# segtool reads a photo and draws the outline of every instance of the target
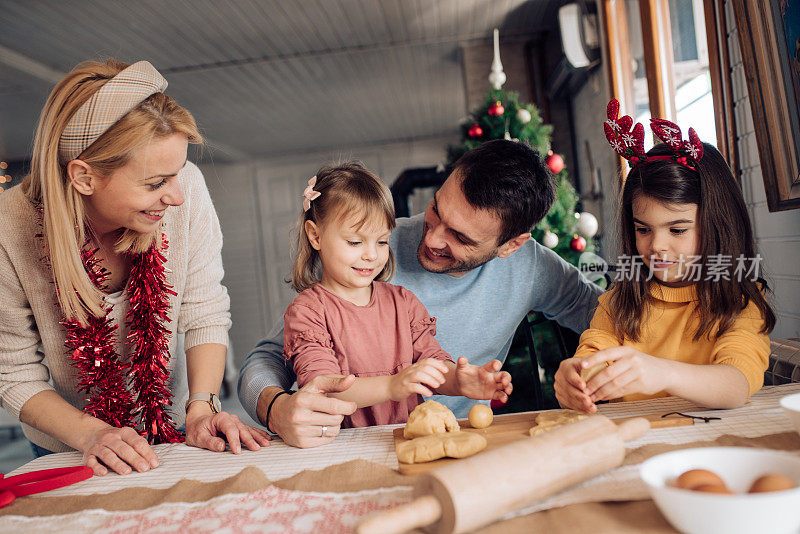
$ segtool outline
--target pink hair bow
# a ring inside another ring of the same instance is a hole
[[[316,183],[317,177],[315,176],[308,180],[308,185],[303,193],[304,200],[303,201],[303,205],[304,211],[308,211],[311,206],[311,201],[316,199],[322,194],[318,191],[315,191],[313,188]]]

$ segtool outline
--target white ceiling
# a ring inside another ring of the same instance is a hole
[[[460,52],[462,44],[488,41],[493,27],[500,27],[502,38],[517,39],[554,29],[557,8],[562,2],[554,0],[247,0],[225,1],[203,0],[0,0],[0,159],[24,159],[29,152],[36,119],[55,78],[86,58],[116,57],[128,61],[148,58],[169,80],[168,93],[194,113],[203,131],[219,149],[214,158],[262,156],[423,138],[453,133],[466,112]]]

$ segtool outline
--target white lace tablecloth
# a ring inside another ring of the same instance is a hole
[[[0,530],[116,531],[216,531],[221,530],[242,531],[258,526],[257,531],[269,531],[265,525],[275,526],[275,530],[302,532],[348,532],[360,518],[378,510],[410,499],[410,488],[401,487],[341,494],[301,493],[270,487],[248,495],[225,495],[204,503],[171,503],[133,512],[88,511],[56,518],[29,518],[7,516],[0,518]],[[75,485],[50,492],[48,496],[105,493],[128,487],[166,488],[185,478],[203,481],[217,481],[231,476],[248,466],[259,467],[270,480],[278,480],[308,469],[318,469],[356,459],[364,459],[393,468],[398,467],[391,434],[396,425],[344,430],[333,444],[311,449],[295,449],[278,440],[259,452],[245,451],[240,455],[214,453],[179,444],[155,446],[162,465],[150,473],[96,477]],[[612,418],[678,411],[694,415],[722,417],[718,420],[689,426],[655,429],[627,445],[631,448],[657,443],[678,444],[713,440],[724,434],[745,437],[754,437],[792,431],[790,422],[779,406],[780,397],[800,391],[800,383],[765,388],[755,394],[745,406],[731,410],[706,410],[683,400],[672,398],[600,405],[599,412]],[[513,514],[520,515],[576,503],[647,498],[647,490],[638,477],[638,465],[620,467]],[[77,453],[62,453],[39,458],[14,471],[12,475],[45,468],[79,465],[82,457]]]

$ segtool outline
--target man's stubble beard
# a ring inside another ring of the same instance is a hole
[[[497,248],[489,254],[481,258],[471,259],[466,261],[462,261],[450,266],[439,268],[430,268],[426,265],[429,261],[425,254],[424,249],[425,246],[424,241],[425,235],[424,233],[418,247],[417,254],[418,262],[426,271],[438,274],[444,274],[465,273],[470,271],[483,265],[497,256]]]

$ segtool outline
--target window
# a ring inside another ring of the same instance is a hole
[[[715,15],[715,4],[713,0],[607,0],[601,0],[610,66],[612,95],[621,102],[623,113],[631,114],[637,122],[647,123],[651,115],[666,118],[680,125],[685,137],[690,126],[696,130],[703,141],[719,146],[722,139],[717,130],[723,125],[718,115],[722,105],[722,88],[718,88],[719,77],[712,70],[720,66],[717,38],[708,39],[718,31],[716,15],[709,32],[706,27],[706,14]],[[644,148],[649,149],[653,144],[653,138],[647,135]],[[722,147],[723,155],[728,155]]]

